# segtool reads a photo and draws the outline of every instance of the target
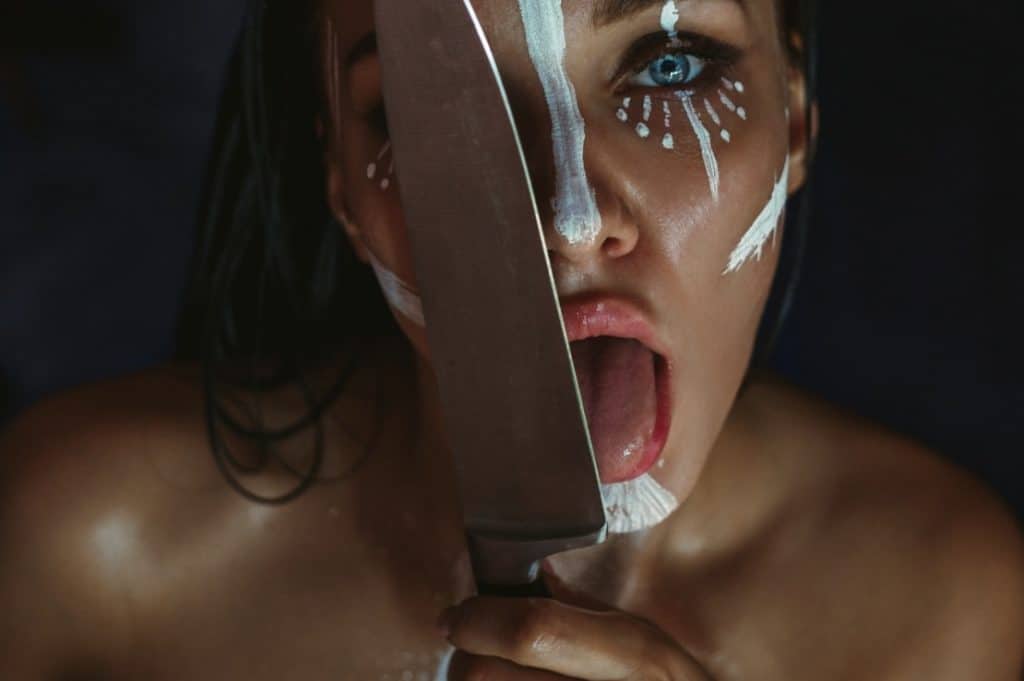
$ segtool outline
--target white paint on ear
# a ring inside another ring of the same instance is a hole
[[[788,198],[788,184],[790,167],[788,155],[781,175],[776,182],[768,202],[747,231],[730,257],[728,265],[722,276],[739,271],[745,264],[752,259],[760,260],[765,245],[777,232]]]
[[[680,505],[678,499],[669,491],[663,487],[648,473],[634,480],[607,485],[602,484],[601,489],[605,507],[609,534],[626,534],[636,532],[653,527],[665,521]]]
[[[373,269],[386,299],[391,306],[410,321],[421,327],[425,327],[425,322],[421,298],[415,292],[413,288],[380,262],[369,249],[366,249]]]
[[[700,145],[705,167],[708,177],[711,193],[715,202],[719,201],[719,189],[720,179],[719,168],[713,147],[711,135],[701,120],[694,106],[691,93],[684,91],[676,91],[676,95],[681,102]]]
[[[586,135],[584,122],[574,88],[565,70],[564,62],[567,49],[563,11],[560,0],[518,0],[524,26],[529,55],[540,78],[551,116],[556,176],[556,195],[553,201],[556,230],[572,244],[593,240],[601,232],[601,217],[597,207],[596,195],[586,175],[584,153]]]

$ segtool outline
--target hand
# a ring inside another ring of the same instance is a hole
[[[448,681],[566,681],[570,679],[593,681],[713,681],[700,665],[667,634],[647,620],[616,610],[590,610],[553,599],[485,597],[477,596],[443,612],[438,624],[458,651],[450,664]]]

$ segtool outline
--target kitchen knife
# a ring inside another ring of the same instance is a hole
[[[530,177],[514,118],[489,42],[469,0],[376,0],[376,25],[385,101],[403,207],[410,236],[448,440],[453,453],[470,554],[480,593],[512,595],[546,594],[538,563],[549,555],[602,542],[606,535],[606,520],[597,470]]]

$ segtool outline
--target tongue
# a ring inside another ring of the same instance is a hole
[[[653,434],[656,414],[655,368],[654,355],[647,347],[635,340],[606,337],[600,337],[571,343],[571,349],[602,483],[608,484],[628,480],[633,477],[640,458]]]

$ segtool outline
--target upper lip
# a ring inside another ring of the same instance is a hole
[[[602,336],[630,339],[638,340],[659,355],[667,356],[667,352],[657,336],[653,324],[639,306],[627,298],[621,296],[600,294],[577,297],[560,302],[568,340],[572,342]]]

